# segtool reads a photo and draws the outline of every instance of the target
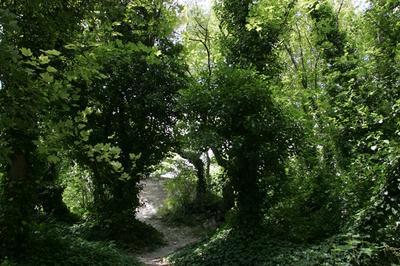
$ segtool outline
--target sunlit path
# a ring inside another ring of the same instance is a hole
[[[157,213],[162,206],[167,196],[163,186],[168,179],[164,178],[162,179],[149,179],[143,181],[143,189],[140,195],[141,202],[144,203],[137,213],[137,218],[142,221],[151,225],[164,235],[165,245],[151,252],[138,255],[139,260],[146,265],[169,265],[165,258],[166,256],[179,249],[189,244],[196,242],[200,237],[194,233],[195,229],[185,226],[172,226],[169,224],[165,224],[161,219],[160,215]]]

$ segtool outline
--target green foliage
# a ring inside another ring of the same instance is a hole
[[[353,218],[360,219],[360,213],[371,218],[371,213],[365,209],[374,209],[373,205],[380,205],[387,171],[391,169],[398,156],[396,140],[391,138],[394,131],[392,120],[395,116],[393,112],[397,96],[389,96],[393,91],[390,86],[380,83],[394,76],[379,74],[388,67],[377,67],[384,60],[375,58],[379,53],[375,50],[383,43],[379,41],[375,44],[373,35],[383,30],[368,23],[378,23],[373,15],[378,4],[363,14],[355,11],[351,5],[336,6],[333,1],[316,1],[313,3],[299,2],[295,18],[292,22],[292,34],[284,37],[290,42],[284,44],[286,55],[285,60],[291,64],[292,68],[285,69],[285,86],[288,94],[283,96],[278,91],[275,95],[299,117],[305,129],[305,140],[300,147],[300,152],[287,164],[288,175],[293,178],[291,191],[296,191],[275,207],[276,213],[266,217],[281,228],[277,232],[291,232],[301,238],[314,234],[318,238],[333,234],[345,225],[353,225]],[[385,231],[386,226],[376,220],[369,225],[377,225],[373,231]],[[391,241],[390,234],[382,233],[384,241]],[[390,3],[385,12],[390,17]],[[298,76],[294,81],[293,75]],[[391,66],[396,64],[393,60]]]
[[[208,189],[201,199],[201,203],[197,197],[197,179],[195,171],[188,161],[183,159],[178,156],[174,156],[163,161],[157,171],[152,174],[161,178],[163,174],[173,175],[173,178],[166,180],[164,185],[167,195],[166,199],[162,207],[159,211],[165,221],[169,223],[174,223],[192,225],[197,225],[203,223],[208,219],[221,218],[217,216],[221,210],[221,199],[213,188],[210,180],[207,180],[207,187]],[[213,179],[216,177],[210,176],[209,179]]]
[[[112,241],[116,243],[116,245],[127,250],[133,251],[134,253],[152,250],[164,244],[165,244],[162,234],[153,227],[147,224],[134,219],[128,221],[123,221],[118,228],[112,227],[113,225],[110,221],[100,222],[97,220],[90,217],[82,223],[74,225],[72,228],[72,232],[76,235],[84,239],[88,239],[90,241]]]
[[[108,242],[90,242],[84,239],[71,235],[67,228],[45,224],[38,224],[35,228],[28,240],[27,239],[29,248],[25,253],[21,254],[15,259],[5,259],[1,265],[89,265],[141,265],[135,258],[116,248],[115,244]]]
[[[176,167],[177,173],[176,177],[170,180],[166,180],[165,187],[167,194],[167,198],[161,211],[163,213],[168,216],[183,217],[192,211],[190,205],[195,201],[196,195],[196,175],[195,175],[192,167],[184,160],[176,160],[174,163],[174,167]]]
[[[290,12],[295,1],[276,1],[272,2],[266,1],[261,1],[254,3],[249,0],[243,1],[233,0],[231,1],[217,1],[216,12],[221,22],[223,36],[221,39],[221,50],[228,64],[232,64],[238,67],[253,67],[258,71],[263,72],[265,71],[268,76],[273,77],[275,72],[280,68],[277,59],[275,46],[279,40],[282,32],[281,27],[286,24]],[[261,12],[262,16],[256,16],[260,14]],[[275,15],[271,16],[272,12]]]
[[[37,211],[52,215],[52,198],[62,205],[62,188],[56,184],[58,172],[48,175],[50,168],[58,168],[64,158],[71,158],[83,168],[91,170],[90,181],[94,189],[90,191],[94,203],[90,209],[103,222],[102,227],[109,236],[114,234],[121,239],[125,232],[121,226],[126,224],[127,230],[134,231],[134,210],[138,205],[139,179],[149,172],[149,168],[161,160],[173,141],[171,129],[175,121],[174,105],[176,92],[185,83],[184,66],[179,57],[180,46],[170,40],[175,22],[177,7],[168,1],[158,1],[155,9],[152,1],[125,3],[115,8],[112,2],[92,1],[75,1],[69,2],[53,0],[28,3],[21,1],[3,1],[0,8],[1,31],[0,44],[0,100],[1,172],[5,174],[1,181],[0,238],[1,254],[18,253],[26,248],[25,241],[36,219],[34,215]],[[71,190],[83,188],[74,174],[62,176]],[[67,203],[82,215],[85,211],[69,197],[77,191],[67,191]]]
[[[163,213],[171,220],[187,222],[227,213],[226,227],[212,237],[171,257],[177,264],[202,265],[380,265],[399,264],[400,151],[399,147],[400,103],[399,83],[400,65],[399,41],[400,31],[398,0],[371,0],[362,10],[354,7],[354,1],[317,0],[313,1],[218,0],[213,11],[189,10],[184,26],[179,26],[180,5],[171,0],[116,1],[3,0],[0,5],[0,255],[4,260],[1,265],[45,265],[133,265],[137,263],[108,244],[89,242],[60,229],[41,224],[41,220],[77,221],[70,211],[86,220],[73,229],[83,238],[98,240],[113,239],[120,245],[138,250],[145,246],[162,244],[161,236],[155,229],[135,220],[135,211],[139,205],[140,181],[149,175],[171,150],[189,161],[174,161],[179,173],[165,186],[169,196]],[[219,177],[209,173],[214,159],[221,168]],[[342,237],[341,232],[354,232]]]
[[[80,13],[71,14],[75,8],[80,8],[78,1],[73,4],[60,1],[53,1],[46,9],[43,1],[38,1],[27,4],[22,1],[3,1],[0,9],[2,30],[1,34],[0,77],[1,82],[0,99],[1,157],[2,172],[6,174],[2,181],[0,221],[1,256],[3,252],[17,253],[26,248],[25,243],[32,222],[35,207],[40,204],[36,192],[41,189],[41,177],[45,171],[43,164],[41,148],[41,136],[44,132],[48,122],[52,121],[52,113],[57,113],[60,102],[59,92],[65,90],[66,85],[55,70],[61,66],[64,58],[59,51],[66,42],[72,39],[79,28],[79,22],[82,17]],[[45,154],[50,155],[49,159],[54,161],[54,154]],[[57,19],[65,19],[62,23]]]
[[[316,172],[309,172],[309,176],[304,176],[306,171],[297,164],[296,168],[290,169],[288,175],[294,179],[289,182],[288,194],[270,209],[265,215],[268,232],[276,238],[289,240],[295,242],[308,242],[321,240],[337,234],[344,225],[348,215],[344,212],[347,208],[344,192],[337,188],[342,186],[335,177],[327,174],[325,169],[312,169]],[[290,162],[292,168],[295,162]]]
[[[194,77],[202,79],[206,76],[211,74],[212,69],[222,58],[217,44],[218,40],[217,36],[219,31],[218,26],[218,21],[213,10],[206,12],[202,9],[196,6],[192,7],[188,7],[186,22],[186,29],[184,33],[184,49],[185,61],[188,64],[190,73]]]
[[[338,236],[315,244],[295,244],[288,242],[277,240],[266,234],[261,232],[257,235],[249,235],[229,229],[222,229],[212,237],[192,246],[186,248],[170,256],[169,260],[176,265],[250,265],[342,265],[392,265],[400,262],[399,250],[366,242],[363,238],[357,235]]]
[[[129,223],[133,217],[135,209],[139,206],[138,192],[140,179],[150,173],[151,167],[161,161],[172,145],[173,137],[171,129],[175,123],[175,107],[177,91],[185,84],[184,66],[179,55],[181,45],[171,42],[171,29],[168,23],[172,23],[174,6],[167,7],[167,1],[158,1],[154,8],[149,0],[135,3],[124,3],[117,7],[109,6],[112,12],[105,7],[109,4],[99,6],[98,19],[89,22],[92,27],[100,27],[98,32],[87,31],[83,34],[94,43],[99,37],[102,41],[101,45],[96,44],[88,53],[84,53],[100,70],[101,80],[94,80],[90,83],[79,84],[79,110],[75,113],[78,120],[82,111],[84,121],[74,124],[79,134],[69,141],[74,143],[74,157],[92,172],[94,202],[92,211],[95,216],[118,231],[121,223]],[[106,16],[110,12],[112,17]]]
[[[78,215],[83,218],[87,217],[89,213],[93,203],[93,197],[92,193],[93,187],[90,177],[90,173],[86,170],[83,169],[76,164],[71,166],[67,165],[65,167],[60,175],[61,183],[65,188],[63,194],[63,200],[71,211],[73,213]]]
[[[241,216],[244,221],[246,216],[255,221],[254,217],[260,213],[261,206],[263,199],[262,190],[268,188],[274,189],[273,194],[278,195],[282,190],[281,186],[284,182],[284,171],[282,163],[292,148],[294,148],[293,143],[296,136],[296,128],[292,126],[290,120],[275,103],[268,88],[270,84],[264,80],[252,70],[236,69],[222,67],[215,71],[209,87],[203,88],[194,87],[182,92],[182,108],[187,115],[187,119],[191,121],[197,121],[201,123],[193,123],[193,131],[202,134],[209,142],[215,153],[222,153],[227,161],[223,166],[227,171],[238,194],[239,210],[245,211]]]
[[[328,61],[328,63],[333,64],[333,60],[337,59],[336,58],[344,55],[346,42],[345,39],[346,37],[344,33],[340,31],[338,24],[338,19],[334,12],[332,5],[327,1],[316,1],[311,8],[310,12],[310,16],[318,22],[315,25],[315,41],[317,45],[321,47],[325,57]]]

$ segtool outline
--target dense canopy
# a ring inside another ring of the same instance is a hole
[[[162,265],[223,265],[400,265],[400,3],[395,0],[218,0],[205,2],[165,0],[0,0],[0,265]],[[189,226],[203,237],[201,241],[177,251],[179,245],[170,243],[162,228],[181,228],[184,235],[183,226]],[[155,223],[148,222],[140,212],[152,192],[142,192],[148,182],[163,190]],[[172,246],[170,254],[160,255],[156,264],[150,264],[144,259],[148,251],[162,245]]]

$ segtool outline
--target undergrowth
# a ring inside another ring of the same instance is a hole
[[[162,208],[159,211],[164,221],[165,222],[171,224],[182,224],[192,226],[202,225],[207,229],[215,229],[216,223],[222,219],[222,198],[215,193],[211,188],[201,197],[197,197],[196,190],[197,183],[197,178],[194,174],[192,169],[180,161],[178,161],[179,173],[176,177],[167,181],[164,186],[167,196]]]
[[[305,266],[334,265],[369,265],[373,266],[378,265],[400,265],[400,250],[383,245],[378,245],[366,242],[359,235],[342,235],[333,237],[318,243],[308,244],[297,244],[280,240],[274,239],[261,232],[252,234],[239,232],[232,229],[221,229],[212,237],[204,241],[181,250],[173,254],[169,257],[169,261],[175,265],[207,266],[208,265],[262,265],[266,266],[287,265]]]
[[[14,258],[4,258],[0,263],[1,266],[28,265],[88,265],[111,266],[118,265],[124,266],[133,265],[141,265],[136,259],[123,251],[117,248],[113,242],[92,242],[71,234],[67,227],[45,224],[36,225],[28,241],[26,250]]]
[[[115,241],[119,247],[129,250],[135,253],[143,251],[150,251],[164,244],[163,235],[150,225],[134,219],[128,223],[123,223],[117,228],[111,229],[107,223],[100,223],[95,220],[88,219],[84,223],[73,226],[71,230],[75,234],[83,238],[93,241]]]
[[[163,207],[160,212],[163,220],[168,223],[173,224],[182,224],[190,226],[201,225],[208,227],[215,227],[222,219],[221,203],[221,199],[214,195],[208,193],[202,201],[195,200],[188,202],[177,204],[172,208]],[[169,199],[169,201],[173,201],[173,199]]]

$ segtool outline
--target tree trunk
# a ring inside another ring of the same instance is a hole
[[[22,251],[25,247],[32,218],[35,199],[34,186],[35,183],[29,172],[29,165],[25,153],[20,151],[15,153],[9,166],[8,173],[4,180],[3,187],[3,192],[0,209],[0,250],[6,254],[14,254]]]
[[[206,156],[206,170],[205,174],[206,180],[210,180],[211,176],[210,171],[211,161],[208,151],[205,152]]]
[[[224,215],[230,210],[234,207],[235,201],[234,194],[234,190],[232,182],[228,177],[226,182],[223,188],[223,211],[223,215]]]
[[[200,152],[196,152],[189,150],[180,150],[179,153],[182,157],[186,159],[195,167],[197,179],[196,196],[196,202],[201,203],[202,203],[207,192],[207,185],[205,173],[204,163],[201,158],[202,153]]]
[[[231,169],[229,169],[228,160],[225,158],[223,156],[217,148],[213,147],[212,150],[216,160],[219,166],[221,166],[225,171],[224,177],[226,180],[225,184],[223,188],[223,215],[224,215],[230,210],[234,207],[235,203],[234,189],[232,177]]]
[[[262,216],[262,200],[263,200],[258,183],[257,167],[257,163],[255,158],[253,158],[245,153],[243,153],[244,157],[240,158],[237,162],[238,164],[234,182],[235,189],[237,192],[238,220],[240,227],[249,228],[253,228],[257,227],[261,224]]]
[[[206,191],[206,182],[205,173],[204,164],[200,157],[201,156],[197,156],[192,162],[195,167],[196,171],[197,179],[196,201],[199,203],[203,203],[205,197]]]
[[[258,172],[258,167],[257,148],[250,144],[248,144],[238,151],[234,166],[233,167],[234,172],[232,175],[234,188],[237,193],[236,197],[238,210],[238,226],[247,229],[251,229],[259,227],[262,221],[262,210],[263,198],[258,180],[259,177]]]

